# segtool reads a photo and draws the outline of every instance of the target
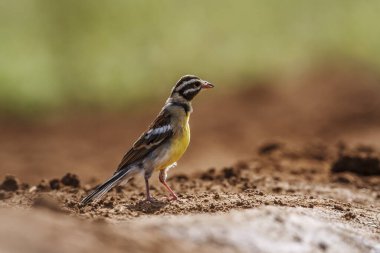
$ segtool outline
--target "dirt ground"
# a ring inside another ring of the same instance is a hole
[[[141,179],[136,178],[127,185],[113,190],[101,202],[84,207],[78,206],[78,201],[96,185],[111,175],[123,153],[154,117],[156,107],[142,109],[138,112],[127,112],[111,114],[95,113],[58,116],[29,123],[5,119],[0,126],[0,171],[3,178],[0,188],[0,252],[195,252],[380,252],[380,76],[360,66],[346,65],[340,68],[323,68],[297,77],[255,80],[256,86],[241,91],[201,94],[194,103],[194,113],[192,117],[192,143],[186,155],[169,175],[169,183],[181,198],[177,201],[167,201],[164,190],[155,178],[151,188],[156,201],[152,203],[143,202],[144,189]]]

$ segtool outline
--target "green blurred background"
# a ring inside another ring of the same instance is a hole
[[[328,59],[337,56],[344,56],[368,63],[378,67],[380,63],[380,36],[379,25],[380,0],[336,0],[304,1],[300,0],[286,1],[280,0],[252,1],[184,1],[178,0],[148,1],[119,1],[71,0],[59,1],[37,0],[0,0],[0,109],[1,113],[25,115],[49,112],[66,108],[88,107],[114,110],[145,102],[149,98],[161,98],[182,74],[192,73],[218,84],[221,89],[227,89],[229,85],[236,86],[259,75],[273,75],[282,71],[300,70],[322,58]]]

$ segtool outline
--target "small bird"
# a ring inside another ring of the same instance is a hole
[[[129,151],[125,154],[113,176],[104,183],[98,187],[81,201],[82,206],[100,199],[110,190],[116,186],[126,182],[138,173],[143,173],[146,187],[146,201],[153,201],[150,193],[149,186],[149,179],[154,171],[159,171],[159,180],[170,193],[169,200],[176,200],[178,197],[166,182],[167,173],[171,168],[175,167],[177,162],[185,152],[190,142],[190,135],[189,118],[192,111],[191,100],[203,89],[207,89],[215,87],[212,84],[193,75],[182,76],[173,88],[170,96],[167,100],[164,106],[156,118],[146,131],[142,134]]]

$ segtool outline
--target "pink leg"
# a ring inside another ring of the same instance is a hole
[[[159,175],[159,179],[160,181],[164,186],[170,193],[170,200],[177,200],[178,198],[177,196],[172,189],[168,186],[166,182],[167,174],[167,169],[163,170],[161,170]]]

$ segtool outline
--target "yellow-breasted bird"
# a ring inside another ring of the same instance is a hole
[[[181,77],[172,90],[171,94],[161,111],[156,118],[147,131],[143,133],[130,150],[126,153],[113,176],[104,183],[98,187],[81,201],[81,205],[85,205],[102,197],[111,189],[116,186],[126,182],[132,177],[139,173],[143,173],[146,186],[146,200],[151,201],[152,199],[149,189],[149,179],[154,171],[159,171],[159,180],[170,193],[170,198],[175,201],[178,197],[166,183],[167,173],[170,168],[175,167],[177,162],[185,152],[190,142],[190,135],[189,118],[192,111],[191,100],[203,89],[214,88],[212,84],[193,75],[186,75]]]

